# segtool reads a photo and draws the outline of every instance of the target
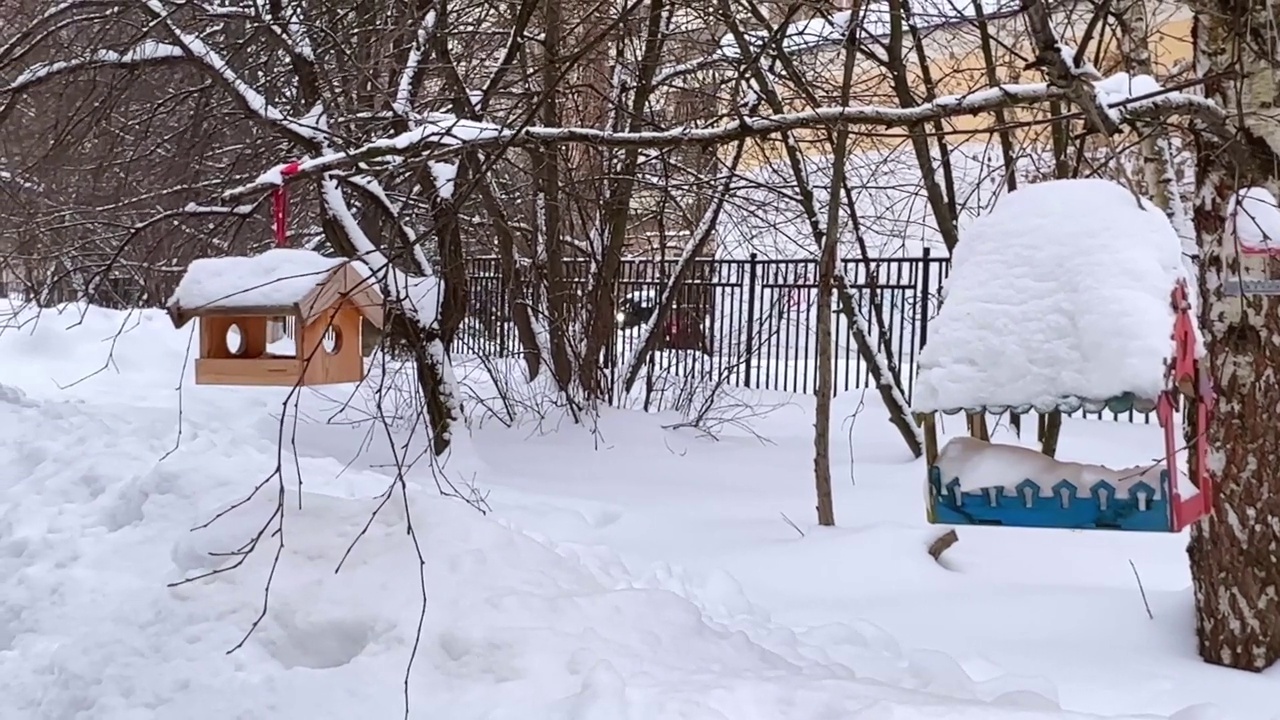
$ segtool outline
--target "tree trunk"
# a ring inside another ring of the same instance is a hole
[[[1162,124],[1154,123],[1141,127],[1142,138],[1140,144],[1141,166],[1144,192],[1157,207],[1161,208],[1184,240],[1191,234],[1173,163],[1169,133]],[[1149,18],[1150,14],[1149,0],[1124,0],[1128,3],[1119,7],[1119,41],[1127,72],[1133,75],[1146,75],[1155,76],[1149,39],[1151,34]]]
[[[1197,195],[1194,220],[1202,261],[1200,276],[1201,320],[1207,344],[1209,370],[1220,399],[1206,431],[1211,450],[1207,469],[1218,484],[1212,517],[1192,527],[1189,551],[1195,597],[1198,650],[1207,662],[1256,672],[1270,666],[1280,655],[1280,555],[1275,549],[1280,539],[1280,440],[1273,417],[1280,403],[1280,305],[1274,297],[1224,298],[1220,287],[1226,279],[1263,279],[1276,271],[1276,261],[1241,256],[1225,222],[1228,202],[1234,190],[1257,185],[1276,193],[1280,131],[1273,99],[1280,93],[1280,83],[1269,57],[1259,56],[1260,35],[1280,22],[1275,7],[1261,0],[1228,0],[1196,4],[1194,38],[1198,65],[1206,79],[1204,93],[1233,114],[1235,157],[1248,156],[1228,169],[1223,140],[1203,133],[1197,140]]]
[[[973,0],[972,7],[979,36],[980,49],[983,57],[985,78],[989,87],[996,88],[1001,86],[989,23],[986,18],[981,0]],[[1003,108],[996,108],[993,113],[996,125],[1000,129],[997,133],[1000,144],[1004,168],[1004,179],[1007,190],[1011,193],[1017,189],[1017,169],[1012,131],[1007,127],[1007,117]],[[1022,426],[1022,416],[1012,410],[1009,414],[1009,422],[1017,437],[1021,438]]]
[[[949,253],[954,251],[958,241],[958,230],[948,197],[939,182],[926,128],[919,126],[913,126],[908,129],[911,145],[921,173],[922,184],[939,233]],[[894,93],[901,107],[906,108],[918,106],[912,85],[915,79],[909,72],[910,65],[904,49],[904,21],[902,0],[889,0],[890,16],[890,29],[886,49]],[[950,181],[949,172],[946,179]]]
[[[1051,125],[1051,138],[1054,160],[1054,175],[1056,179],[1072,178],[1074,171],[1068,158],[1070,134],[1067,120],[1057,119]],[[1062,423],[1062,413],[1056,409],[1039,415],[1038,436],[1042,453],[1050,457],[1055,457],[1059,441]],[[1056,101],[1050,104],[1051,114],[1058,119],[1063,113],[1062,104]]]
[[[603,200],[603,232],[608,234],[600,243],[602,251],[588,293],[583,354],[580,361],[579,384],[592,401],[608,399],[609,381],[601,367],[602,354],[609,350],[615,339],[615,322],[617,287],[627,240],[627,233],[640,158],[640,147],[626,148],[618,166],[611,169],[614,176],[608,184],[609,189]],[[664,0],[650,0],[642,55],[628,113],[627,129],[632,132],[641,131],[647,105],[654,87],[653,79],[660,63],[664,36],[662,24],[665,5]]]
[[[552,374],[573,415],[577,417],[575,394],[574,353],[569,349],[572,342],[574,291],[566,276],[562,183],[559,150],[555,147],[533,149],[530,154],[536,178],[537,239],[543,244],[533,254],[543,256],[542,270],[546,304],[545,322]],[[543,6],[544,22],[542,65],[540,75],[544,97],[539,117],[546,126],[553,127],[561,123],[558,87],[562,73],[561,38],[563,11],[561,0],[547,0]]]
[[[1055,459],[1058,447],[1063,416],[1061,412],[1056,410],[1044,415],[1043,432],[1040,438],[1042,454]]]
[[[848,128],[840,127],[835,133],[825,232],[819,245],[816,340],[818,350],[815,387],[814,464],[818,521],[821,526],[835,526],[832,490],[830,446],[832,400],[834,387],[834,368],[832,326],[833,306],[839,243],[842,190],[846,183]],[[856,54],[846,49],[841,89],[841,103],[849,104],[853,73],[856,64]]]
[[[700,222],[693,230],[681,256],[677,261],[672,275],[663,288],[656,307],[642,328],[632,356],[626,363],[621,374],[623,379],[618,396],[619,402],[631,393],[641,371],[653,352],[657,350],[664,335],[663,329],[675,310],[676,298],[692,275],[697,262],[714,240],[716,228],[727,200],[738,168],[747,146],[745,139],[737,143],[732,157],[726,166],[728,170],[720,184],[717,192],[708,205]]]
[[[833,390],[832,303],[838,233],[836,223],[831,223],[827,231],[827,240],[822,248],[819,267],[817,307],[816,340],[818,351],[816,374],[815,405],[814,465],[818,521],[821,526],[834,526],[835,522],[833,501],[830,450],[831,407]],[[830,206],[837,207],[841,204],[833,198]],[[837,180],[833,179],[832,187],[834,198]],[[841,129],[841,136],[847,133]]]

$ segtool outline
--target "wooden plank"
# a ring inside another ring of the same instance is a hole
[[[353,292],[347,302],[358,310],[362,316],[376,328],[380,330],[384,327],[385,322],[383,305],[384,301],[380,292],[375,288],[366,285]]]
[[[915,418],[918,425],[922,428],[925,442],[925,453],[926,467],[931,467],[936,463],[939,452],[935,413],[916,413]]]
[[[243,306],[221,305],[208,305],[192,308],[170,307],[170,315],[180,320],[183,325],[191,319],[201,317],[273,317],[282,316],[296,317],[299,313],[298,307],[286,305],[278,306]]]
[[[361,350],[361,314],[345,304],[332,313],[331,318],[324,318],[302,328],[304,372],[306,385],[316,385],[358,382],[364,378],[364,360]],[[327,330],[334,333],[336,345],[332,353],[323,347],[323,338]]]
[[[348,290],[347,283],[349,264],[343,264],[336,267],[304,297],[298,302],[299,314],[300,318],[304,324],[310,324],[340,302]]]
[[[207,385],[276,386],[292,386],[297,384],[302,374],[302,365],[297,358],[270,358],[243,359],[205,358],[197,359],[195,365],[196,384]]]
[[[381,328],[383,323],[382,309],[383,299],[377,287],[370,284],[363,275],[349,263],[337,267],[324,282],[320,284],[299,303],[299,315],[304,324],[313,322],[344,302],[349,303],[360,311],[374,325]]]

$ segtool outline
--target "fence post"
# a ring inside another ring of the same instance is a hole
[[[756,353],[755,342],[755,316],[756,312],[755,294],[757,279],[757,253],[752,252],[749,257],[747,293],[746,342],[746,356],[743,362],[743,387],[751,388],[752,361]]]
[[[921,296],[917,304],[920,314],[919,348],[923,348],[927,341],[929,314],[930,288],[931,250],[927,245],[923,250],[921,281]]]

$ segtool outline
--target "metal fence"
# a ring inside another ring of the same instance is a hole
[[[818,261],[764,259],[754,255],[746,259],[697,259],[689,279],[681,287],[661,339],[660,351],[650,358],[647,375],[709,380],[743,387],[812,394],[817,378],[818,349],[816,339]],[[942,287],[951,267],[948,257],[933,257],[927,249],[920,257],[852,258],[839,261],[849,284],[857,316],[866,326],[869,339],[895,363],[909,402],[913,393],[917,355],[928,339],[929,323],[940,307]],[[469,259],[470,308],[455,351],[514,357],[521,348],[506,312],[506,290],[499,258],[483,257]],[[676,268],[676,259],[626,259],[622,265],[619,291],[620,307],[629,299],[653,303]],[[869,387],[869,370],[851,339],[846,314],[836,311],[832,328],[835,394]],[[639,332],[621,316],[613,360],[630,357],[639,343]],[[581,295],[588,289],[588,263],[570,260],[565,270],[571,286]],[[1132,412],[1078,413],[1083,417],[1150,423],[1149,415]],[[608,367],[615,382],[625,360]],[[662,399],[645,405],[653,409],[663,409]]]
[[[744,387],[803,393],[813,393],[817,372],[816,315],[818,266],[815,260],[773,260],[752,256],[747,259],[697,259],[688,281],[681,286],[661,340],[659,358],[651,360],[651,369],[674,376],[714,378]],[[840,261],[861,317],[873,341],[888,352],[898,367],[909,395],[914,381],[914,359],[927,338],[929,320],[935,312],[950,261],[926,254],[913,258],[847,259]],[[506,316],[506,291],[497,257],[469,259],[470,292],[469,315],[459,339],[461,352],[513,355],[520,351],[514,328]],[[621,310],[631,301],[643,308],[654,301],[676,269],[676,260],[630,259],[623,262],[619,291]],[[837,312],[833,326],[835,393],[866,387],[869,371],[851,340],[846,315]],[[632,318],[620,318],[615,358],[629,357],[639,340]],[[587,291],[586,262],[570,262],[566,272],[576,292]]]

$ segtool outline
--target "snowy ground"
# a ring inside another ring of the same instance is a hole
[[[598,430],[484,424],[451,461],[453,480],[473,479],[494,509],[487,517],[456,500],[440,499],[425,462],[410,472],[409,511],[423,552],[428,609],[409,685],[412,718],[791,720],[1049,719],[1103,715],[1250,720],[1280,719],[1280,673],[1247,674],[1205,666],[1195,658],[1184,536],[965,528],[941,567],[927,556],[921,467],[907,456],[871,401],[839,430],[835,531],[813,528],[808,399],[803,398],[753,422],[752,434],[727,427],[719,439],[661,427],[672,418],[617,412],[603,418]],[[404,675],[419,619],[419,568],[398,495],[382,510],[337,574],[333,572],[393,476],[391,445],[359,419],[367,399],[340,411],[351,388],[302,392],[300,422],[286,426],[284,458],[277,455],[284,390],[194,387],[184,361],[189,339],[156,313],[133,317],[98,310],[43,317],[0,335],[0,719],[334,719],[402,717]],[[256,499],[200,531],[188,531],[249,492],[280,463],[286,478],[283,548],[266,617],[242,648],[229,655],[262,610],[262,588],[278,544],[269,536],[242,568],[174,589],[165,584],[234,561],[208,552],[235,550],[272,517],[279,495],[274,479]],[[1154,427],[1069,421],[1062,453],[1069,458],[1124,464],[1146,460],[1159,449]],[[862,397],[840,397],[841,418],[853,415]],[[1141,576],[1154,619],[1147,616],[1130,561]]]

